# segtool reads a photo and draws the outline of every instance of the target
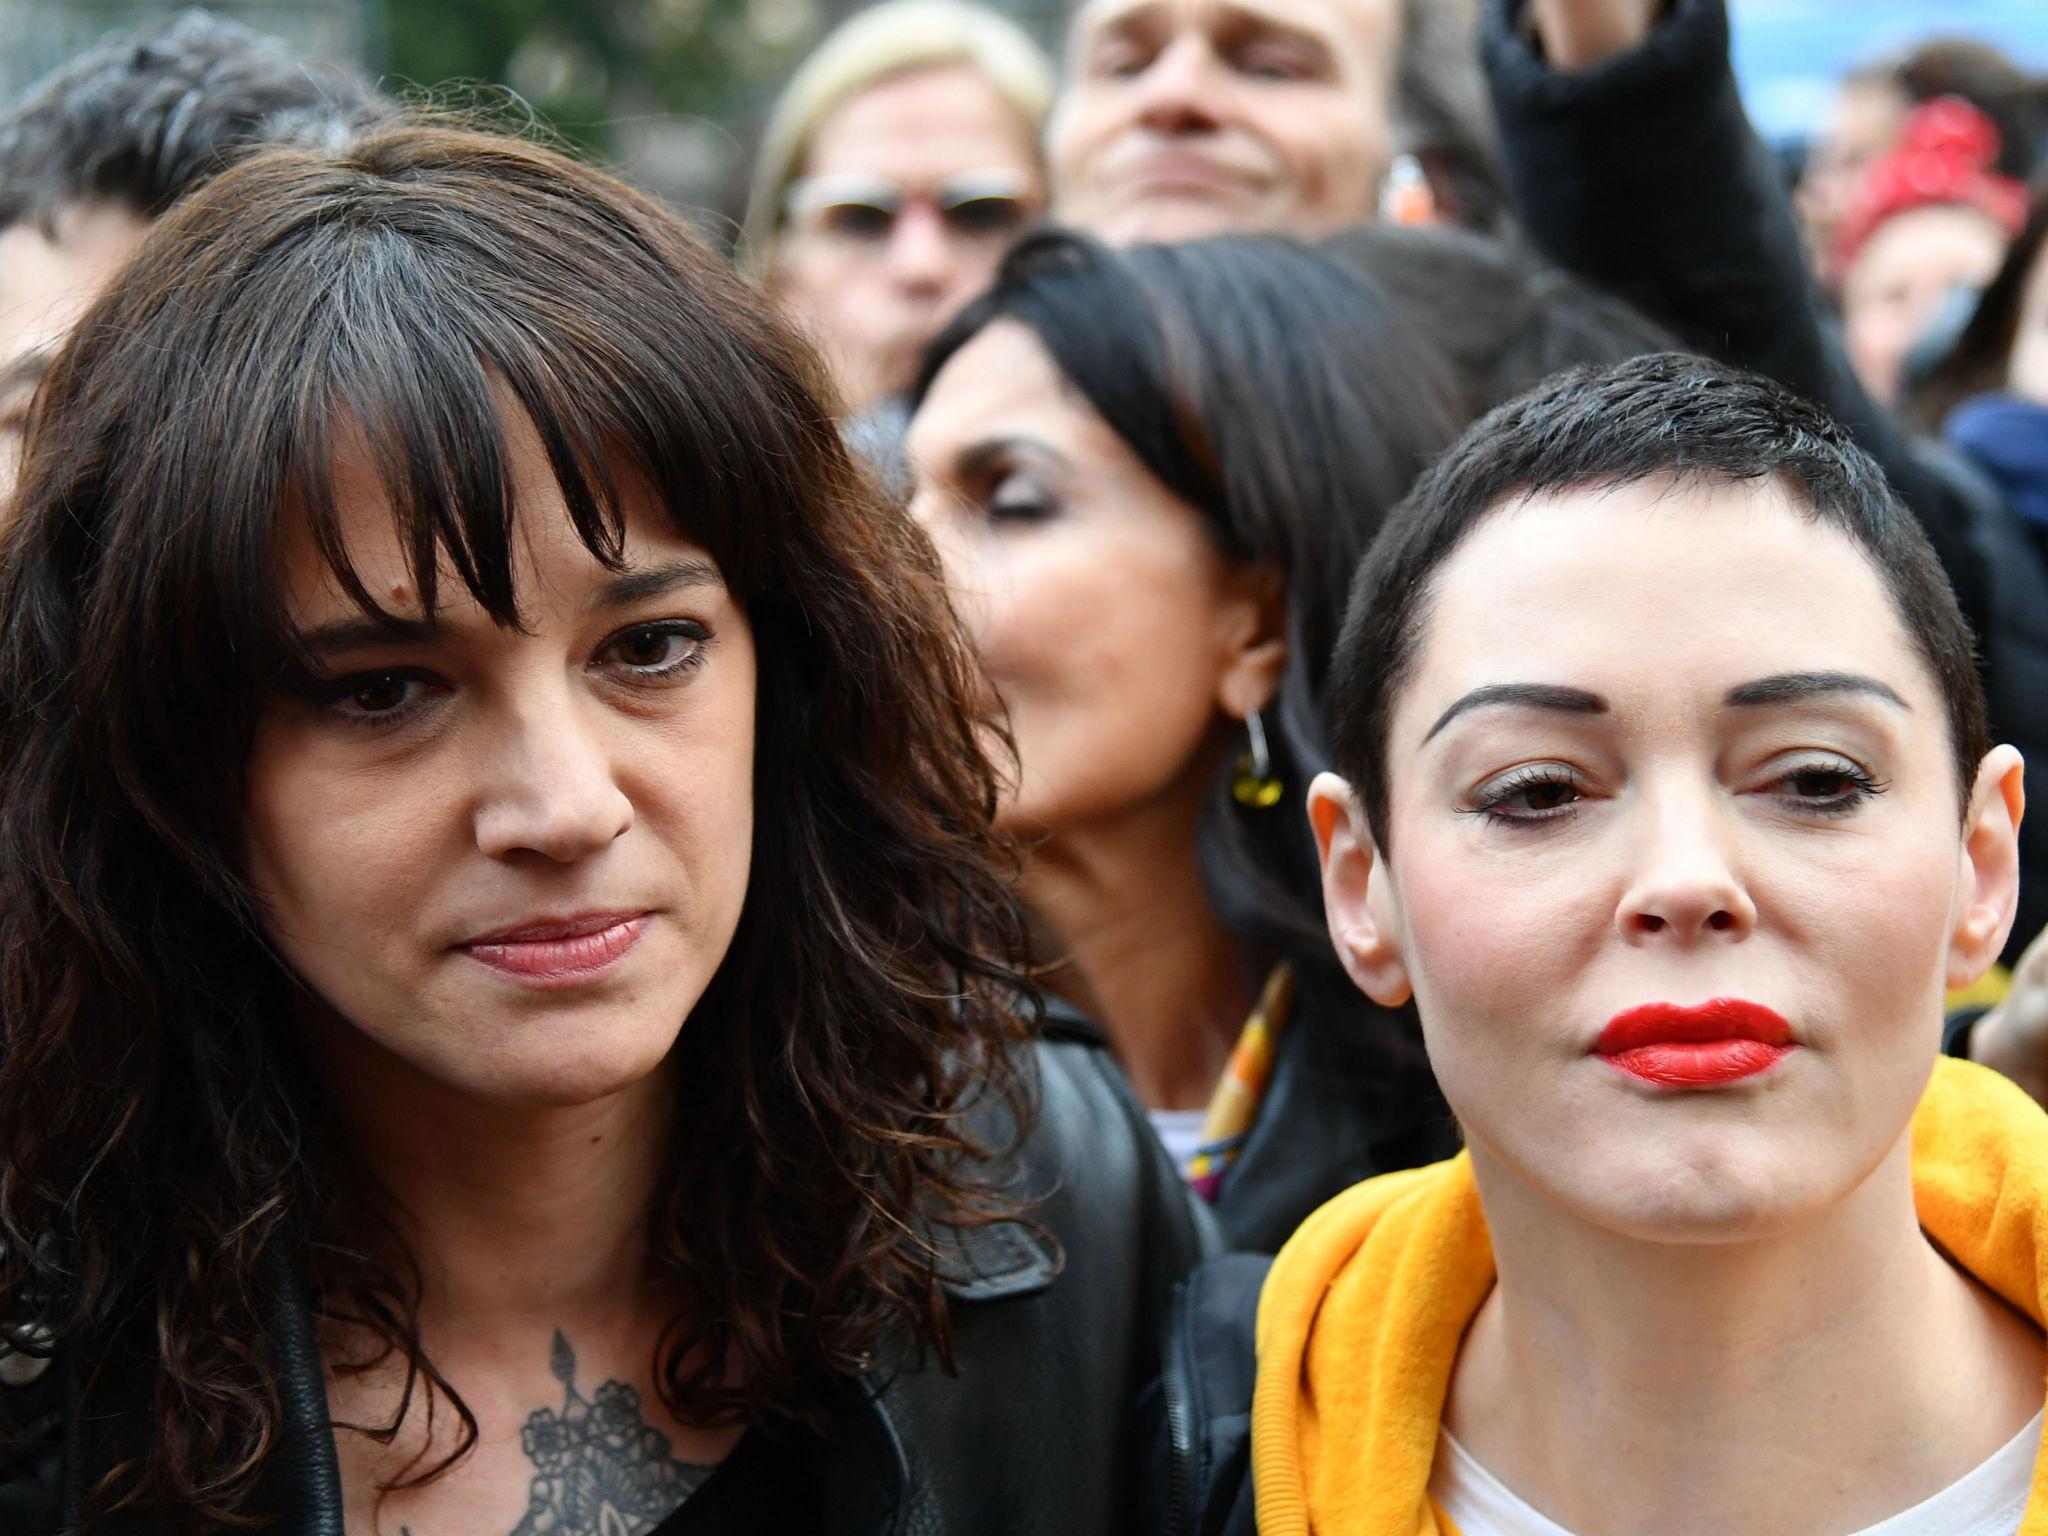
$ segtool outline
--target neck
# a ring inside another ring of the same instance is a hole
[[[1023,895],[1039,926],[1051,989],[1093,1018],[1107,1033],[1141,1102],[1149,1109],[1193,1109],[1207,1105],[1251,1004],[1233,942],[1206,898],[1195,849],[1203,785],[1197,782],[1192,794],[1182,793],[1101,823],[1065,830],[1033,846],[1023,882]]]
[[[648,1215],[654,1204],[674,1108],[671,1083],[661,1072],[599,1101],[574,1106],[508,1107],[478,1102],[433,1080],[338,1022],[326,1028],[324,1063],[352,1149],[389,1198],[422,1280],[421,1326],[443,1351],[459,1352],[467,1341],[549,1337],[555,1328],[578,1328],[583,1339],[630,1336],[667,1313],[649,1271]]]
[[[1623,1237],[1565,1215],[1475,1146],[1473,1159],[1496,1248],[1500,1282],[1474,1322],[1458,1360],[1444,1423],[1478,1458],[1532,1504],[1583,1536],[1633,1531],[1790,1533],[1860,1529],[1910,1507],[1952,1483],[2003,1445],[2041,1408],[2041,1337],[1948,1262],[1923,1237],[1914,1212],[1906,1136],[1847,1200],[1797,1229],[1730,1243],[1680,1244]]]

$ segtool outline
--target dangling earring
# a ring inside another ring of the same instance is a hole
[[[1284,792],[1283,784],[1274,773],[1270,754],[1259,709],[1253,708],[1248,711],[1245,721],[1248,738],[1248,751],[1239,757],[1232,786],[1232,794],[1237,803],[1248,808],[1261,809],[1271,808],[1279,802]]]

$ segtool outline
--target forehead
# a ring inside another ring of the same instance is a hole
[[[801,175],[817,175],[855,172],[911,180],[994,166],[1032,168],[1036,157],[1032,128],[983,77],[966,64],[943,64],[904,71],[881,79],[840,101],[819,120],[801,166]]]
[[[1213,33],[1235,27],[1273,27],[1315,35],[1341,53],[1392,54],[1400,40],[1402,0],[1089,0],[1074,11],[1070,35],[1077,40],[1109,29],[1142,28],[1160,32],[1199,30]]]
[[[515,517],[508,551],[522,615],[530,616],[557,600],[575,601],[592,586],[615,575],[579,537],[535,426],[523,412],[507,407],[503,419],[505,468]],[[421,614],[421,596],[411,553],[379,464],[360,428],[346,425],[339,429],[327,479],[338,533],[348,562],[370,598],[387,612],[404,618]],[[286,608],[300,627],[354,615],[358,609],[320,552],[308,514],[288,510],[281,532],[281,578]],[[675,529],[658,496],[629,468],[616,465],[626,565],[633,566],[684,556],[710,561],[707,551]],[[442,614],[478,607],[444,549],[436,557],[436,600]]]
[[[1415,677],[1398,712],[1425,711],[1473,687],[1509,679],[1584,687],[1617,700],[1617,707],[1684,708],[1693,700],[1719,701],[1730,686],[1755,678],[1793,672],[1854,671],[1879,676],[1918,707],[1937,691],[1872,560],[1843,531],[1803,516],[1779,482],[1678,482],[1661,478],[1619,487],[1585,487],[1535,498],[1491,514],[1442,566],[1427,608]]]
[[[1020,321],[1002,318],[986,326],[956,352],[936,376],[909,429],[908,448],[914,466],[937,471],[949,455],[982,442],[1014,436],[1037,439],[1078,460],[1098,464],[1136,462],[1132,452],[1068,382],[1035,332]]]

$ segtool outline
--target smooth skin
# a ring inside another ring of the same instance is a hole
[[[306,988],[306,1018],[342,1119],[367,1168],[391,1192],[425,1280],[419,1317],[426,1349],[478,1416],[478,1447],[445,1477],[379,1501],[375,1491],[416,1457],[453,1448],[452,1415],[437,1414],[432,1442],[417,1411],[392,1446],[338,1433],[349,1531],[502,1536],[524,1516],[535,1469],[520,1441],[527,1414],[564,1403],[549,1364],[556,1330],[571,1343],[584,1396],[609,1379],[634,1386],[647,1419],[698,1476],[727,1452],[738,1431],[680,1425],[661,1408],[649,1376],[657,1339],[680,1300],[649,1279],[646,1225],[678,1092],[662,1064],[732,940],[746,892],[751,848],[755,665],[749,625],[705,551],[680,535],[646,494],[626,498],[626,576],[650,578],[632,594],[578,542],[531,426],[512,424],[524,634],[496,626],[445,571],[431,633],[412,640],[355,639],[322,652],[329,686],[313,697],[278,697],[263,712],[248,766],[247,859],[277,949]],[[542,918],[592,911],[645,912],[645,934],[608,975],[579,986],[543,991],[509,980],[462,950],[463,941]],[[358,456],[338,464],[335,484],[349,553],[369,592],[398,617],[425,618],[375,472]],[[402,1374],[390,1364],[360,1375],[333,1369],[362,1355],[364,1341],[337,1327],[323,1341],[336,1421],[375,1426],[397,1415]],[[294,621],[304,634],[360,619],[301,531],[286,546],[283,575]]]
[[[960,349],[937,376],[912,424],[908,446],[917,479],[912,511],[938,544],[952,591],[1014,734],[1018,771],[1000,810],[1003,827],[1028,841],[1023,893],[1057,968],[1047,980],[1107,1029],[1142,1101],[1150,1107],[1198,1108],[1207,1103],[1250,1006],[1229,938],[1203,894],[1194,829],[1222,758],[1242,748],[1244,715],[1270,698],[1285,659],[1280,592],[1272,573],[1226,561],[1192,508],[1171,494],[1064,380],[1035,334],[1017,321],[998,321]]]
[[[1346,784],[1325,774],[1310,791],[1333,939],[1354,980],[1384,1006],[1415,999],[1438,1080],[1465,1130],[1501,1277],[1460,1349],[1445,1426],[1516,1492],[1579,1536],[1856,1531],[1942,1490],[2007,1442],[2040,1409],[2044,1352],[2038,1331],[1949,1264],[1918,1229],[1908,1163],[1910,1119],[1938,1050],[1944,988],[1969,983],[1994,961],[2011,922],[2023,788],[2019,754],[2000,746],[1959,787],[1937,682],[1909,639],[1875,568],[1845,535],[1800,516],[1777,484],[1676,484],[1666,479],[1547,495],[1493,514],[1439,570],[1414,673],[1396,699],[1389,739],[1389,850],[1378,849]],[[1761,1002],[1789,1020],[1798,1048],[1767,1074],[1713,1090],[1671,1092],[1622,1074],[1591,1049],[1619,1010],[1722,997]],[[1444,716],[1473,690],[1506,683],[1577,690],[1599,707],[1498,703]]]
[[[1090,0],[1076,11],[1069,30],[1067,81],[1047,131],[1058,218],[1116,244],[1174,241],[1236,231],[1281,231],[1312,238],[1373,217],[1393,152],[1392,104],[1401,25],[1399,0]]]

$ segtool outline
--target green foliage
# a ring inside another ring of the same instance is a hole
[[[815,0],[388,0],[385,26],[386,66],[392,78],[436,90],[453,82],[485,82],[512,88],[570,139],[600,150],[614,149],[628,120],[680,116],[737,128],[793,65],[825,17]]]

